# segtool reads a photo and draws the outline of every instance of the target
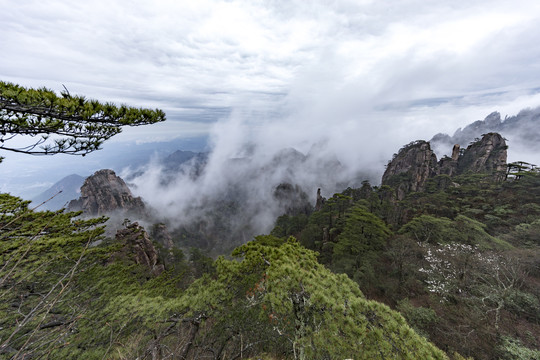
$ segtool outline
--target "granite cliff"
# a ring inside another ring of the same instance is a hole
[[[157,250],[145,229],[136,222],[131,224],[130,224],[125,228],[117,231],[115,238],[122,245],[122,249],[117,253],[112,256],[113,260],[116,257],[132,257],[136,264],[142,265],[148,269],[151,274],[155,276],[160,274],[165,270],[164,265],[160,263],[158,251]]]
[[[501,182],[506,178],[507,162],[507,146],[503,137],[497,133],[490,133],[484,135],[480,141],[472,142],[458,159],[458,175],[469,172],[474,173],[488,173],[492,175],[495,182]]]
[[[524,148],[533,149],[539,149],[540,139],[540,107],[521,110],[517,115],[501,117],[500,112],[493,112],[487,116],[484,120],[477,120],[462,128],[457,129],[452,136],[442,133],[437,134],[429,141],[434,148],[447,148],[455,144],[465,146],[472,142],[482,134],[493,132],[499,133],[506,138],[511,139],[513,144],[519,142]]]
[[[504,139],[499,133],[488,133],[478,140],[469,145],[466,149],[461,150],[459,144],[454,145],[452,157],[444,156],[439,162],[429,143],[422,140],[413,142],[403,147],[388,164],[382,178],[382,184],[394,187],[397,200],[402,200],[408,192],[421,192],[425,190],[427,181],[441,175],[446,175],[450,177],[468,173],[485,174],[490,174],[494,182],[501,182],[506,178],[507,160],[507,147]]]
[[[145,205],[140,197],[134,197],[125,182],[111,170],[105,169],[98,171],[86,179],[80,191],[80,198],[76,200],[72,200],[68,206],[68,211],[83,211],[83,215],[94,216],[107,215],[113,213],[119,212],[126,216],[144,217],[145,213]]]

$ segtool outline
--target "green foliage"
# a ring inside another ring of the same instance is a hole
[[[540,218],[530,223],[522,223],[515,226],[514,231],[507,234],[506,239],[513,244],[523,247],[532,248],[540,246],[540,237],[537,235],[540,234]]]
[[[2,299],[0,322],[0,350],[12,349],[17,354],[33,348],[38,344],[43,348],[39,351],[51,351],[55,337],[70,330],[80,313],[63,301],[65,296],[71,294],[70,289],[88,256],[94,251],[88,245],[100,238],[103,232],[102,225],[106,219],[79,220],[72,219],[79,213],[49,212],[35,212],[28,208],[28,202],[6,194],[0,194],[0,299]],[[44,334],[40,330],[49,328],[56,330]]]
[[[134,126],[151,124],[165,120],[165,113],[160,110],[139,109],[125,106],[116,106],[110,103],[101,103],[95,100],[88,100],[81,96],[71,96],[67,91],[58,96],[53,91],[45,89],[30,89],[10,83],[0,82],[0,116],[2,127],[0,138],[0,149],[31,154],[51,154],[62,153],[83,155],[99,149],[104,141],[121,132],[121,126]],[[28,145],[21,147],[13,147],[8,145],[7,140],[22,136],[37,138]]]
[[[428,331],[430,327],[435,326],[438,320],[438,317],[434,310],[430,308],[421,307],[416,307],[412,305],[408,298],[406,298],[398,302],[397,306],[397,310],[405,317],[408,323],[415,331],[423,336],[427,337],[429,333]]]
[[[177,297],[181,291],[176,285],[186,274],[163,273],[160,277],[148,279],[148,269],[134,263],[133,258],[120,251],[123,245],[114,240],[102,238],[104,218],[85,220],[74,218],[80,213],[48,212],[37,212],[28,208],[28,202],[6,194],[0,194],[0,357],[8,353],[10,357],[19,358],[24,354],[40,357],[70,359],[89,359],[109,357],[116,346],[132,336],[139,336],[142,350],[151,341],[156,318],[165,314],[159,305],[164,299]]]
[[[486,232],[486,226],[480,222],[460,214],[453,220],[446,218],[439,218],[428,215],[420,215],[403,226],[399,231],[400,234],[407,235],[419,242],[423,243],[440,244],[458,243],[479,246],[482,248],[510,248],[511,246],[502,240],[494,238]]]
[[[219,337],[225,343],[217,347],[228,349],[227,353],[249,356],[262,352],[281,358],[313,359],[394,357],[403,358],[445,358],[444,354],[413,332],[399,315],[380,303],[366,300],[356,284],[343,275],[335,275],[317,262],[316,253],[302,247],[292,238],[284,243],[270,237],[259,238],[236,249],[232,254],[244,258],[239,262],[219,258],[216,263],[216,278],[205,277],[195,282],[182,299],[183,307],[178,310],[190,318],[202,313],[206,319],[204,333],[200,333],[196,341],[202,346]]]
[[[305,228],[308,223],[308,217],[304,214],[293,216],[285,214],[277,218],[274,228],[271,232],[271,235],[278,237],[285,237],[298,235]]]
[[[407,317],[408,321],[438,345],[451,353],[458,351],[463,355],[487,359],[502,356],[500,333],[516,337],[528,348],[534,347],[532,342],[526,340],[525,328],[534,333],[540,331],[536,299],[540,298],[536,285],[540,276],[538,269],[538,242],[540,207],[540,175],[531,173],[496,186],[490,177],[480,174],[464,174],[451,178],[451,185],[444,176],[427,183],[427,191],[410,194],[397,204],[392,198],[395,189],[388,187],[372,188],[363,183],[362,189],[347,189],[342,193],[351,199],[341,214],[336,207],[324,207],[311,215],[299,238],[303,245],[320,253],[319,260],[333,270],[346,273],[359,284],[364,293],[400,308]],[[363,229],[348,222],[357,207],[386,221],[385,228],[399,228],[398,235],[388,237],[377,246],[365,248],[366,242],[350,240],[361,238]],[[422,319],[432,319],[433,314],[437,321],[421,327]],[[416,305],[408,308],[403,301],[407,298]],[[514,328],[515,323],[526,324],[518,329]]]
[[[403,226],[398,233],[407,235],[414,239],[415,241],[423,243],[444,243],[452,241],[451,237],[455,234],[452,221],[447,218],[439,218],[428,215],[420,215]]]
[[[361,284],[374,281],[373,265],[376,261],[380,252],[384,249],[387,240],[391,233],[389,229],[380,218],[371,213],[361,206],[355,206],[348,212],[343,232],[339,236],[336,243],[333,248],[332,267],[335,271],[346,273],[350,277],[356,280]]]
[[[516,339],[509,337],[503,337],[503,343],[501,347],[504,352],[503,359],[522,360],[540,360],[540,351],[538,350],[528,348],[522,345],[520,341]]]
[[[190,254],[189,259],[193,269],[194,277],[198,278],[205,274],[213,274],[215,271],[215,269],[212,258],[205,255],[200,249],[196,248],[190,248]]]

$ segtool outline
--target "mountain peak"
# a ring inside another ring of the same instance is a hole
[[[68,210],[73,211],[77,211],[82,210],[85,215],[94,216],[108,214],[112,212],[119,211],[140,216],[144,215],[145,211],[144,203],[140,197],[134,197],[125,182],[110,169],[104,169],[98,171],[86,179],[81,189],[81,193],[80,198],[69,203]]]

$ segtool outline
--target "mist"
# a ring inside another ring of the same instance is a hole
[[[275,195],[276,186],[284,183],[298,185],[305,194],[311,205],[315,204],[317,188],[321,189],[323,196],[328,197],[349,187],[359,187],[362,181],[367,180],[373,185],[378,185],[386,164],[402,146],[412,141],[421,139],[428,140],[437,133],[444,132],[452,134],[458,128],[485,117],[496,109],[504,115],[515,115],[523,104],[540,103],[540,96],[534,93],[516,97],[502,92],[474,105],[470,105],[471,98],[448,99],[434,103],[429,98],[414,105],[390,102],[376,94],[361,93],[362,87],[356,81],[345,85],[329,80],[314,92],[298,94],[309,87],[299,79],[295,90],[275,104],[277,111],[250,110],[248,106],[241,106],[212,127],[209,139],[210,153],[202,172],[195,177],[189,167],[194,164],[185,164],[183,170],[173,174],[167,173],[160,162],[155,161],[142,168],[136,169],[140,174],[134,177],[135,169],[126,169],[121,176],[129,178],[134,193],[144,199],[158,218],[163,219],[174,229],[198,221],[210,222],[216,209],[224,213],[230,231],[238,237],[238,243],[247,241],[252,235],[270,232],[277,217],[286,212],[287,205],[282,203]],[[510,142],[509,159],[514,159],[516,154],[535,157],[534,149],[512,148],[519,140],[514,136]],[[450,149],[436,149],[438,157],[449,154]],[[228,209],[223,205],[233,201],[236,205]]]

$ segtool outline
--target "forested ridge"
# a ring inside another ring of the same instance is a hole
[[[464,356],[482,359],[537,359],[540,355],[538,351],[540,331],[540,276],[538,239],[540,207],[540,173],[533,171],[523,171],[501,183],[494,183],[488,174],[466,174],[449,179],[443,175],[429,180],[425,191],[409,193],[405,199],[395,202],[393,189],[387,186],[372,186],[366,182],[358,189],[347,189],[327,200],[320,210],[309,216],[281,216],[271,234],[278,236],[296,235],[302,245],[319,253],[318,260],[332,271],[345,274],[358,283],[368,298],[379,300],[400,311],[414,329],[446,352],[457,351]],[[453,184],[446,188],[440,184]]]
[[[538,238],[540,207],[540,174],[521,169],[519,175],[502,183],[494,183],[487,174],[467,174],[452,178],[453,186],[445,187],[437,176],[428,183],[425,192],[408,194],[402,201],[396,201],[391,186],[372,186],[366,182],[359,188],[349,188],[327,200],[309,215],[281,215],[270,235],[261,236],[235,250],[232,254],[213,260],[195,248],[188,253],[157,248],[157,258],[152,265],[141,260],[141,238],[148,236],[142,227],[130,226],[115,238],[104,238],[100,225],[105,219],[79,220],[76,213],[44,212],[28,209],[28,202],[3,193],[1,200],[1,325],[2,357],[9,358],[180,358],[267,358],[271,359],[398,358],[537,358],[540,313],[539,298]]]

